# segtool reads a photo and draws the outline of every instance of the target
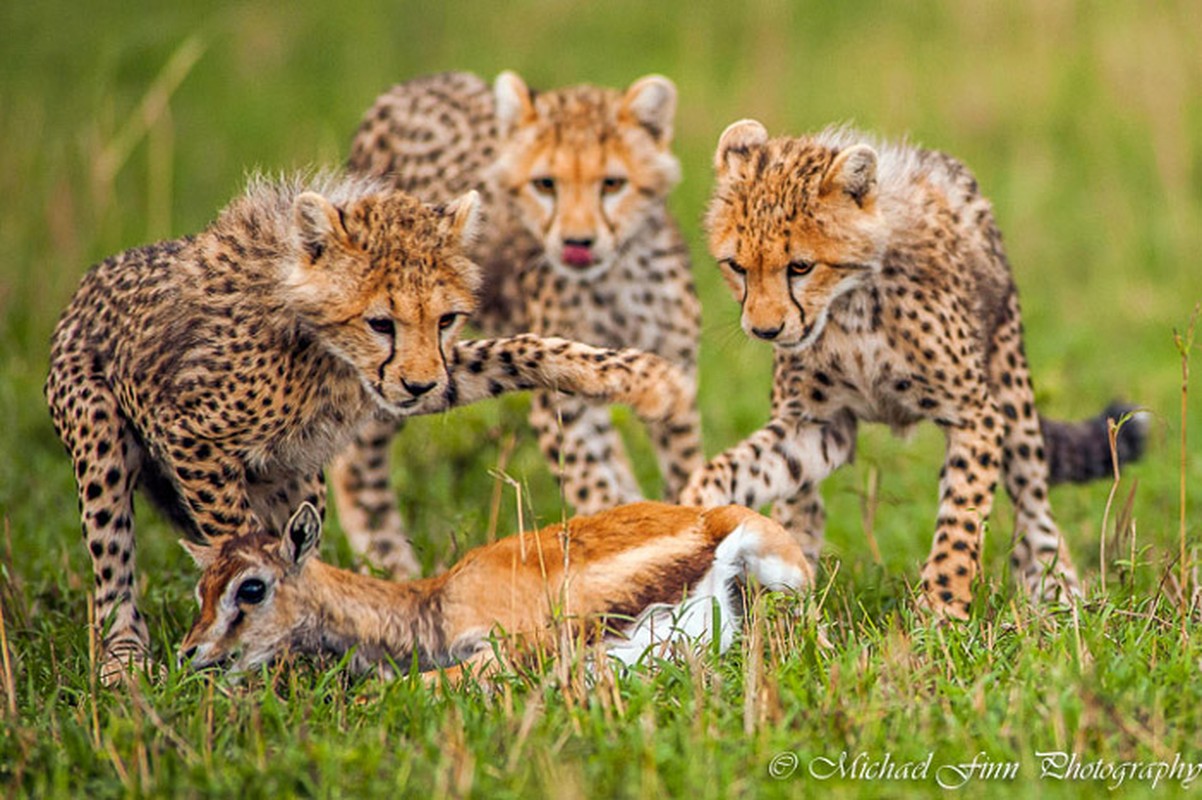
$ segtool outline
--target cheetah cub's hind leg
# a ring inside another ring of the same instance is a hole
[[[310,505],[323,517],[325,513],[326,489],[324,474],[318,473],[305,477],[290,471],[285,472],[277,469],[265,472],[247,471],[246,486],[252,513],[269,531],[278,532],[286,531],[296,508],[305,503]]]
[[[142,463],[142,448],[119,411],[115,396],[103,381],[91,380],[64,386],[60,374],[73,379],[87,372],[66,367],[50,374],[46,389],[56,427],[74,462],[83,535],[91,557],[95,577],[93,602],[97,632],[102,635],[99,677],[104,686],[116,684],[130,670],[144,671],[152,666],[147,625],[136,605],[133,493]]]
[[[1015,508],[1014,546],[1011,561],[1016,578],[1035,600],[1064,601],[1081,595],[1076,574],[1066,545],[1053,517],[1048,496],[1049,468],[1039,416],[1035,409],[1033,389],[1022,343],[1017,298],[1012,293],[1006,308],[1006,316],[996,331],[989,361],[990,381],[1002,414],[1004,429],[1002,470],[1006,488]]]

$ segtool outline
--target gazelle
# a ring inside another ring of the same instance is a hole
[[[221,664],[241,671],[268,662],[283,651],[343,654],[354,648],[351,669],[392,675],[391,666],[416,664],[423,673],[441,668],[455,681],[469,668],[479,677],[498,667],[489,635],[503,631],[525,644],[549,644],[557,617],[628,665],[637,662],[648,649],[684,638],[697,642],[717,641],[726,650],[741,622],[741,586],[750,577],[767,589],[796,591],[811,585],[812,571],[801,549],[779,524],[746,508],[734,505],[707,509],[643,501],[510,537],[475,549],[442,575],[408,582],[389,582],[331,566],[315,558],[321,534],[321,519],[311,504],[302,504],[279,539],[238,537],[209,547],[183,542],[203,571],[198,588],[200,615],[180,648],[193,667]],[[721,608],[715,616],[711,600]]]

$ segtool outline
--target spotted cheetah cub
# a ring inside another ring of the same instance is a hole
[[[194,236],[133,249],[104,261],[86,274],[54,333],[46,393],[55,426],[74,461],[85,543],[94,562],[96,621],[108,627],[102,676],[110,683],[126,664],[147,665],[147,625],[135,606],[133,490],[140,483],[176,525],[195,541],[210,542],[283,529],[291,510],[303,502],[324,506],[323,467],[369,416],[430,413],[513,389],[560,388],[609,401],[630,402],[641,416],[657,420],[692,407],[692,381],[660,358],[639,353],[606,351],[558,339],[527,336],[455,344],[460,327],[475,308],[481,271],[462,253],[476,226],[478,200],[473,192],[442,206],[429,207],[374,180],[326,175],[309,182],[257,180],[206,229]]]
[[[492,87],[473,74],[454,72],[413,79],[385,92],[366,114],[353,143],[348,166],[358,172],[379,176],[427,201],[441,202],[474,187],[481,193],[487,223],[470,254],[485,270],[482,306],[476,320],[488,336],[532,331],[607,347],[635,347],[667,357],[691,375],[695,372],[700,311],[692,280],[687,249],[665,200],[679,178],[679,165],[671,150],[677,89],[664,76],[644,76],[624,91],[585,85],[535,93],[514,72],[501,73]],[[541,448],[578,513],[592,513],[642,496],[607,408],[576,399],[536,391],[530,416]],[[395,427],[382,421],[371,423],[330,473],[342,525],[368,544],[376,563],[399,573],[394,554],[408,551],[389,478],[389,444]],[[696,408],[649,429],[664,480],[664,497],[675,498],[689,476],[703,461]]]
[[[715,458],[693,477],[681,501],[705,506],[734,499],[752,507],[775,501],[774,516],[793,530],[813,557],[822,539],[823,512],[817,484],[852,456],[858,420],[886,423],[898,432],[924,419],[939,424],[947,440],[933,549],[922,571],[923,600],[938,613],[964,619],[969,612],[973,580],[979,572],[982,531],[1000,475],[1015,505],[1016,527],[1012,559],[1017,578],[1039,599],[1065,598],[1079,593],[1077,578],[1048,503],[1049,469],[1059,480],[1094,478],[1109,459],[1104,428],[1096,420],[1074,426],[1042,420],[1037,413],[1023,345],[1017,293],[990,206],[966,167],[945,154],[897,144],[878,144],[846,128],[828,129],[812,137],[770,139],[758,121],[740,121],[723,132],[715,156],[717,183],[707,217],[709,246],[741,308],[744,332],[776,346],[771,422],[746,440]],[[1134,426],[1121,444],[1126,456],[1139,456],[1141,436]]]

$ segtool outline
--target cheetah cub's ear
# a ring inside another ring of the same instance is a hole
[[[751,149],[765,144],[769,137],[766,129],[760,122],[750,119],[743,119],[729,125],[720,136],[714,159],[714,168],[719,177],[724,177],[738,169],[746,161]]]
[[[451,238],[457,238],[462,248],[469,248],[474,242],[481,226],[481,204],[477,190],[471,190],[435,209],[446,221],[446,230]]]
[[[826,195],[840,190],[853,199],[859,207],[863,208],[874,192],[876,183],[878,157],[874,149],[867,144],[857,144],[838,153],[828,169],[822,184],[822,194]]]
[[[280,555],[294,568],[298,568],[317,551],[321,540],[322,523],[319,513],[311,503],[303,502],[287,523],[284,534],[279,543]]]
[[[638,79],[627,90],[622,101],[620,114],[629,117],[648,131],[660,147],[666,147],[672,140],[673,128],[677,99],[677,91],[673,81],[661,75],[653,74]]]
[[[350,240],[343,225],[341,215],[336,207],[324,197],[314,192],[304,192],[298,196],[294,202],[295,219],[300,243],[312,262],[318,261],[328,248],[335,243],[345,246]]]
[[[533,121],[537,115],[530,90],[521,78],[514,72],[506,70],[499,74],[494,83],[495,113],[500,137],[504,138],[510,135],[517,126]]]

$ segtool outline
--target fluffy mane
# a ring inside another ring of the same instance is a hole
[[[294,203],[297,197],[306,192],[314,192],[324,197],[336,206],[342,207],[369,196],[394,191],[387,183],[377,178],[352,175],[336,170],[315,170],[281,175],[272,175],[256,172],[248,177],[245,191],[222,210],[213,224],[214,228],[241,229],[250,234],[251,240],[268,250],[298,253],[301,246],[296,234]]]

